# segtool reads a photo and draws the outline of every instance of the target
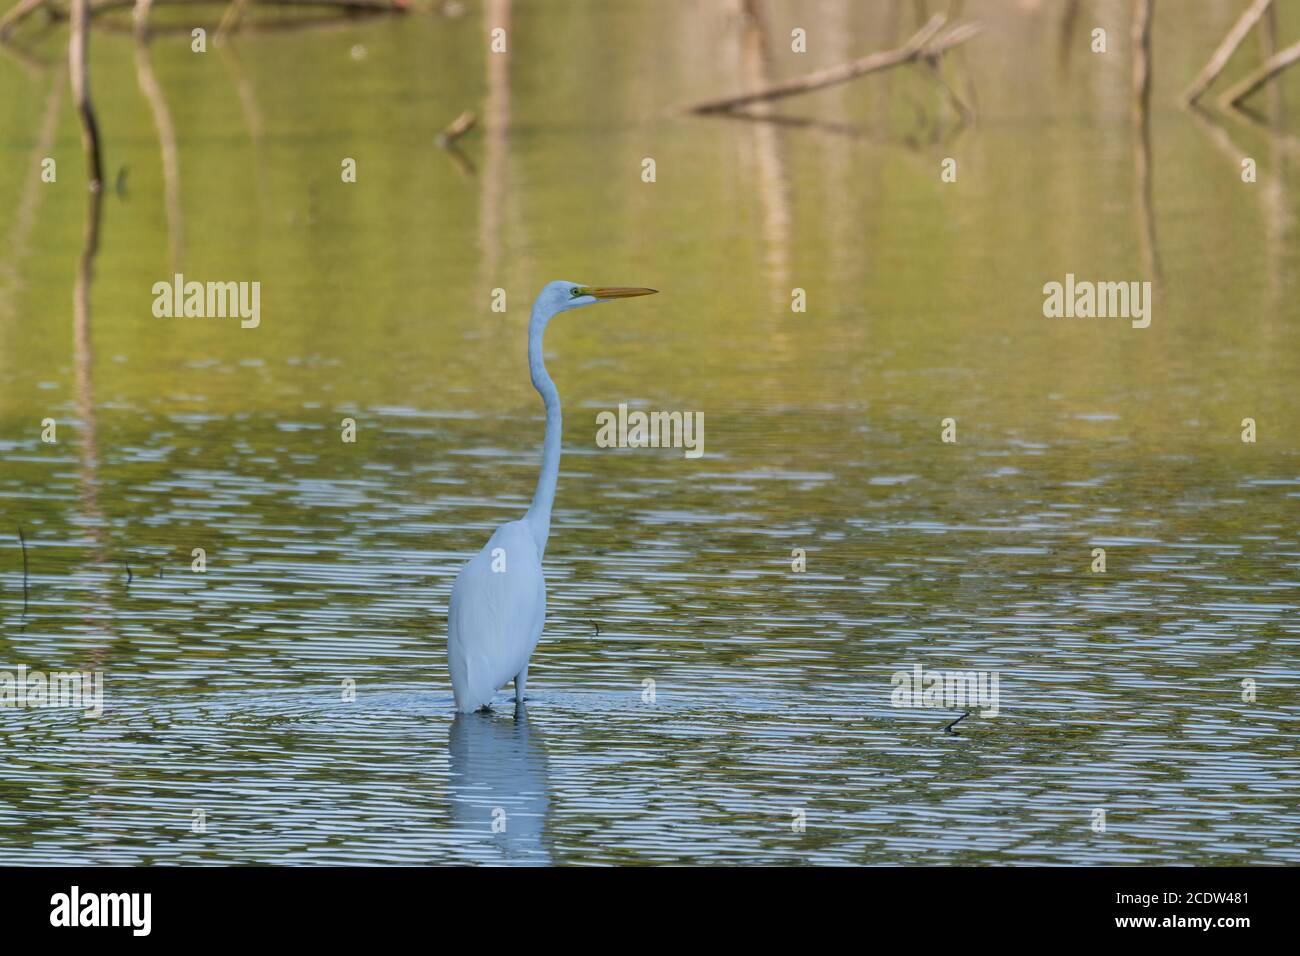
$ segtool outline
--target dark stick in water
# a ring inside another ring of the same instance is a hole
[[[944,727],[945,732],[950,734],[957,735],[957,732],[952,729],[959,722],[969,716],[970,716],[971,710],[966,710],[962,715]]]

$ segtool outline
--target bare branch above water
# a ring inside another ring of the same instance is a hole
[[[1234,107],[1290,66],[1300,60],[1300,41],[1274,55],[1245,77],[1222,94],[1219,100],[1220,106],[1226,108]]]
[[[709,100],[686,107],[688,112],[703,114],[731,111],[746,105],[807,93],[898,66],[922,60],[933,61],[950,49],[978,35],[983,27],[975,22],[956,25],[939,35],[946,21],[945,14],[936,14],[900,48],[879,52],[862,58],[743,94]]]
[[[90,96],[88,62],[89,36],[89,13],[87,0],[72,0],[69,47],[69,65],[72,91],[81,124],[83,145],[87,157],[89,187],[92,193],[100,192],[103,180],[101,150],[97,122]]]
[[[1248,33],[1271,6],[1272,0],[1254,0],[1233,25],[1202,70],[1184,93],[1184,102],[1193,103],[1213,84]]]

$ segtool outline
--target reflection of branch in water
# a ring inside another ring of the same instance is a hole
[[[215,37],[216,43],[224,44],[228,34],[238,29],[241,23],[242,16],[247,0],[232,0],[228,7],[219,24]]]
[[[1072,50],[1074,43],[1075,30],[1078,20],[1079,0],[1066,0],[1061,21],[1059,45],[1058,50],[1058,67],[1061,74],[1068,74]]]
[[[453,144],[444,148],[444,152],[461,174],[472,179],[477,175],[477,170],[470,158],[458,147]]]
[[[76,406],[78,416],[83,423],[82,461],[83,471],[93,475],[97,462],[97,450],[93,393],[93,351],[91,333],[90,289],[93,282],[93,268],[97,250],[103,192],[90,194],[83,244],[74,287],[74,335]]]
[[[0,51],[23,63],[26,68],[44,70],[54,65],[54,60],[36,54],[31,51],[40,45],[48,35],[62,30],[62,21],[51,15],[46,17],[34,28],[28,31],[24,37],[24,43],[21,47],[0,37]]]
[[[1277,51],[1277,9],[1276,5],[1270,5],[1260,23],[1259,28],[1260,48],[1265,61],[1275,55]],[[1276,83],[1269,86],[1269,102],[1270,118],[1274,125],[1281,125],[1282,95],[1281,85]]]
[[[79,496],[84,525],[91,542],[90,561],[100,566],[106,561],[103,514],[99,501],[97,422],[94,393],[92,328],[90,294],[94,276],[94,262],[98,249],[103,192],[89,192],[85,233],[74,286],[74,381],[76,414],[81,424],[79,479]],[[108,599],[104,589],[96,589],[100,601],[91,603],[86,621],[107,637],[111,637],[111,624],[102,607]],[[108,644],[91,651],[91,668],[97,667]]]
[[[508,131],[510,123],[510,85],[508,59],[506,55],[489,52],[486,56],[487,82],[487,95],[484,113],[484,172],[480,194],[480,246],[483,256],[483,268],[487,286],[503,285],[503,279],[497,273],[501,250],[502,211],[505,195],[506,166],[508,158]],[[487,32],[499,27],[510,31],[511,0],[489,0],[484,5],[484,16]]]
[[[93,357],[90,298],[94,275],[94,263],[98,250],[102,207],[104,195],[102,190],[94,190],[87,194],[87,212],[82,251],[78,261],[74,287],[75,408],[81,424],[80,459],[78,490],[83,524],[90,540],[89,560],[98,567],[106,562],[105,524],[98,496],[99,489],[97,427],[93,377]],[[97,581],[92,584],[85,607],[84,619],[90,632],[101,636],[100,641],[89,647],[82,669],[89,671],[102,671],[117,639],[114,630],[107,580]],[[105,808],[104,793],[96,790],[92,803],[96,814]],[[101,766],[96,768],[99,773],[111,772],[109,768]]]
[[[258,152],[263,149],[265,127],[254,89],[244,70],[235,45],[227,44],[221,47],[222,60],[227,63],[234,81],[251,140]]]
[[[1273,126],[1243,110],[1229,109],[1223,115],[1268,137],[1273,156],[1270,172],[1249,189],[1257,192],[1266,228],[1270,290],[1274,303],[1278,303],[1285,291],[1285,254],[1287,237],[1294,230],[1295,217],[1287,200],[1285,153],[1300,151],[1300,144],[1289,134],[1281,133]],[[1232,167],[1236,175],[1240,176],[1242,160],[1251,155],[1236,144],[1216,116],[1193,105],[1189,111],[1199,127],[1204,130]],[[1281,314],[1276,305],[1266,313],[1272,315]]]
[[[1266,119],[1253,111],[1242,107],[1223,109],[1222,115],[1245,127],[1267,135],[1271,143],[1277,148],[1291,155],[1300,154],[1300,138],[1269,125]]]
[[[777,295],[785,295],[789,275],[790,215],[786,189],[786,173],[777,129],[769,124],[756,124],[753,128],[753,150],[757,168],[758,192],[762,210],[763,232],[767,248],[767,272]],[[771,58],[768,48],[765,20],[755,7],[751,7],[744,20],[741,42],[741,60],[745,83],[754,89],[770,84]],[[749,111],[756,116],[769,116],[772,109],[771,103],[758,102]]]
[[[963,125],[975,120],[977,115],[974,105],[966,103],[944,76],[943,72],[942,63],[947,61],[936,59],[925,60],[929,74],[945,95],[949,103],[959,116]],[[974,85],[969,85],[972,90]]]
[[[75,403],[78,417],[82,423],[81,461],[83,480],[83,501],[89,516],[99,517],[95,477],[98,462],[93,380],[93,351],[91,327],[90,291],[93,281],[94,260],[97,254],[102,202],[102,193],[91,193],[88,201],[87,222],[74,287]],[[98,522],[92,522],[92,528],[97,527]]]
[[[1135,130],[1135,176],[1136,206],[1139,217],[1139,239],[1144,269],[1158,287],[1161,278],[1152,202],[1151,149],[1149,121],[1149,110],[1151,75],[1151,14],[1154,0],[1135,0],[1132,30],[1133,48],[1133,114]]]
[[[227,66],[236,89],[253,148],[255,177],[259,208],[263,221],[268,220],[270,216],[264,170],[265,142],[265,127],[253,84],[249,78],[237,51],[237,46],[233,42],[219,44],[218,50],[223,63]]]
[[[151,0],[138,0],[134,56],[138,84],[149,105],[159,138],[164,189],[164,204],[168,230],[171,270],[173,274],[180,271],[183,251],[183,222],[181,210],[178,154],[175,130],[165,98],[152,67],[146,34],[148,11]]]
[[[377,11],[372,13],[357,14],[347,13],[246,22],[240,26],[239,33],[263,34],[340,31],[355,31],[359,17],[375,19],[385,16],[383,12]],[[155,38],[160,37],[189,36],[194,28],[201,27],[211,32],[217,29],[218,22],[196,20],[181,24],[151,24],[148,29],[149,36]],[[102,32],[119,34],[136,31],[133,24],[116,19],[105,18],[94,22],[94,27]]]
[[[1151,73],[1151,23],[1154,0],[1135,0],[1131,36],[1133,47],[1132,81],[1134,98],[1134,112],[1144,116],[1149,108]]]
[[[1236,143],[1219,120],[1219,115],[1208,111],[1197,105],[1188,106],[1188,112],[1237,173],[1241,172],[1241,162],[1251,154]],[[1261,205],[1266,216],[1271,221],[1275,220],[1288,230],[1293,219],[1283,193],[1274,193],[1273,190],[1284,186],[1284,164],[1275,160],[1273,173],[1261,185]],[[1256,132],[1265,134],[1275,150],[1300,149],[1300,142],[1288,134],[1281,133],[1248,111],[1233,109],[1221,114]]]
[[[409,12],[409,0],[256,0],[260,7],[337,10],[340,15],[310,20],[314,24],[352,26],[356,16],[402,14]],[[65,7],[61,7],[51,0],[19,0],[0,20],[0,50],[29,65],[40,65],[40,61],[27,52],[5,42],[9,34],[23,21],[43,7],[48,13],[46,28],[59,20],[72,19],[78,0],[73,0]],[[121,9],[132,8],[137,15],[143,5],[143,18],[132,17],[143,24],[153,4],[192,7],[225,5],[227,0],[147,0],[143,4],[138,0],[89,0],[87,15],[95,27],[102,26],[110,31],[137,30],[137,24],[125,25],[113,19],[112,14]],[[242,11],[243,0],[236,0],[225,11],[221,19],[210,28],[216,30],[219,42]],[[272,23],[252,25],[254,30],[294,29],[304,21],[290,19]],[[198,23],[192,21],[151,30],[156,33],[188,34]]]
[[[89,79],[86,64],[88,52],[88,19],[85,0],[73,0],[73,13],[69,44],[69,55],[73,92],[82,124],[82,135],[91,179],[83,244],[74,285],[74,380],[76,413],[81,424],[80,463],[80,497],[85,523],[92,541],[92,561],[98,565],[104,562],[103,518],[98,499],[98,453],[93,382],[93,352],[91,334],[90,290],[93,280],[94,262],[98,249],[103,196],[99,136],[89,92]],[[107,621],[94,621],[90,621],[108,633]],[[91,661],[98,663],[97,651]]]
[[[1221,123],[1208,112],[1199,105],[1192,104],[1187,107],[1187,112],[1191,115],[1197,126],[1207,133],[1211,141],[1220,151],[1234,168],[1240,169],[1240,160],[1248,155],[1237,146]]]
[[[52,62],[25,49],[0,39],[0,53],[18,64],[31,76],[38,76],[50,68]]]
[[[1285,292],[1284,278],[1287,274],[1285,262],[1286,237],[1294,230],[1294,214],[1287,195],[1287,166],[1284,161],[1285,147],[1276,136],[1270,136],[1272,174],[1259,184],[1259,194],[1267,227],[1270,288],[1273,305],[1267,314],[1274,316],[1283,314],[1279,304]],[[1277,51],[1277,6],[1271,4],[1259,25],[1260,50],[1265,60],[1270,59]],[[1268,114],[1273,130],[1280,128],[1283,118],[1282,84],[1274,83],[1268,86]]]
[[[19,282],[19,264],[26,255],[29,236],[35,223],[36,213],[45,185],[36,171],[44,157],[50,156],[55,136],[63,89],[66,79],[62,70],[53,76],[40,131],[28,167],[29,172],[13,221],[9,237],[9,253],[0,266],[0,272],[6,280],[7,287],[0,300],[6,312],[12,311],[12,302],[8,301],[12,290]]]
[[[90,290],[93,280],[94,261],[98,250],[103,193],[101,186],[98,130],[89,96],[89,80],[86,67],[88,48],[88,19],[85,0],[73,0],[72,26],[69,44],[72,86],[83,128],[83,143],[91,173],[91,181],[82,251],[78,264],[74,287],[75,404],[78,417],[82,424],[81,461],[83,507],[92,536],[98,542],[102,516],[98,506],[96,473],[98,460],[93,385],[93,355],[91,332]]]
[[[259,6],[303,8],[324,7],[363,12],[375,11],[386,12],[407,12],[409,5],[408,0],[256,0]],[[90,0],[90,9],[94,13],[134,7],[138,0]],[[225,4],[228,0],[153,0],[154,4],[160,6],[195,6]]]
[[[1139,218],[1139,237],[1144,269],[1158,285],[1161,279],[1161,270],[1156,237],[1152,197],[1151,146],[1148,114],[1144,111],[1136,118],[1135,138],[1135,172],[1136,202]]]
[[[20,525],[18,531],[22,556],[23,572],[23,591],[24,603],[23,612],[24,616],[27,614],[29,602],[29,572],[27,551],[25,541],[25,537]]]
[[[924,139],[913,136],[893,138],[878,134],[859,126],[814,118],[778,114],[762,115],[746,110],[735,110],[713,114],[717,118],[764,123],[799,129],[806,129],[863,141],[871,144],[901,146],[914,151],[933,144],[950,142],[954,137],[965,129],[965,123],[960,121],[947,128],[943,128],[936,124],[933,128],[933,135]]]

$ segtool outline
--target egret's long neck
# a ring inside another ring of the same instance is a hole
[[[525,516],[540,553],[544,553],[549,531],[552,508],[557,486],[562,444],[562,417],[559,393],[545,366],[543,354],[543,333],[552,313],[539,303],[533,309],[529,329],[528,359],[532,383],[544,401],[546,418],[542,465],[535,493],[530,507]]]

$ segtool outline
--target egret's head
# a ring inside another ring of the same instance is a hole
[[[657,290],[646,288],[589,286],[579,282],[563,281],[555,281],[548,284],[542,291],[539,302],[544,303],[549,314],[553,314],[571,309],[606,301],[655,294]]]

